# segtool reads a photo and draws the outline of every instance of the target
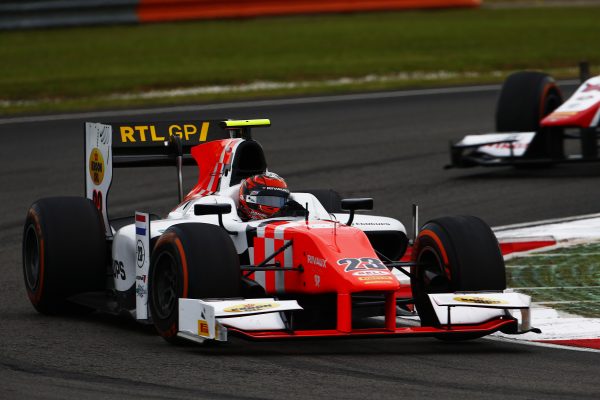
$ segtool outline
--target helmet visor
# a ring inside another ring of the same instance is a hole
[[[280,208],[284,206],[287,201],[287,197],[277,196],[256,195],[258,196],[246,195],[246,202],[250,203],[267,206]]]

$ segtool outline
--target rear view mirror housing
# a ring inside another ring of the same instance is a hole
[[[350,211],[350,215],[346,225],[351,226],[354,218],[355,210],[373,210],[373,198],[350,198],[348,199],[341,199],[341,208],[344,210]]]

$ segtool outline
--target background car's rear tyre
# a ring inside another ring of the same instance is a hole
[[[505,265],[496,237],[487,224],[479,218],[470,216],[459,216],[457,217],[445,217],[432,220],[424,225],[418,236],[413,249],[412,260],[420,265],[413,267],[413,278],[411,284],[416,307],[423,326],[440,326],[439,322],[427,294],[463,291],[495,290],[500,291],[506,289]],[[472,339],[478,335],[471,335],[459,339]]]
[[[178,298],[226,298],[241,297],[241,273],[238,255],[230,237],[220,226],[196,223],[185,223],[172,226],[165,231],[157,241],[152,254],[149,276],[149,307],[153,322],[159,334],[166,340],[173,343],[180,342],[176,336],[178,329]]]
[[[330,189],[308,189],[304,190],[299,190],[299,192],[309,193],[314,195],[329,213],[341,213],[345,212],[341,209],[341,201],[342,199],[340,195],[337,191]]]
[[[562,94],[551,76],[540,72],[524,71],[514,73],[508,76],[502,87],[497,105],[496,118],[496,128],[498,132],[523,132],[538,131],[541,119],[559,107],[563,102]]]
[[[69,297],[80,293],[104,290],[107,268],[106,264],[107,250],[103,222],[99,212],[90,200],[82,197],[56,197],[42,199],[34,203],[28,211],[24,227],[22,253],[23,251],[23,269],[26,291],[31,302],[37,311],[47,314],[52,314],[77,311],[84,311],[84,309],[66,302]]]

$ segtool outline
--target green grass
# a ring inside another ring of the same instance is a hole
[[[541,253],[533,253],[526,257],[514,258],[507,262],[507,274],[508,286],[530,295],[535,302],[551,302],[564,301],[565,303],[547,304],[551,307],[576,314],[591,317],[600,318],[600,243],[591,244],[559,249]],[[517,289],[526,287],[530,289]]]
[[[357,77],[372,74],[384,75],[405,72],[449,71],[458,73],[479,72],[480,76],[416,82],[402,80],[361,84],[337,88],[315,86],[307,88],[246,93],[242,97],[328,91],[396,88],[410,86],[497,81],[502,78],[490,71],[508,72],[526,68],[554,71],[573,76],[576,63],[586,58],[594,65],[600,65],[600,53],[596,52],[600,31],[597,18],[600,8],[538,8],[501,10],[481,9],[376,13],[220,21],[206,21],[135,26],[94,27],[4,32],[0,32],[0,113],[78,108],[121,106],[133,104],[163,103],[170,100],[118,100],[105,98],[110,94],[142,91],[152,89],[208,85],[246,83],[260,80],[281,81],[320,80],[344,76]],[[240,94],[186,96],[177,101],[231,99]]]

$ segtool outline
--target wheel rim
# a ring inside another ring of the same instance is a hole
[[[24,268],[26,282],[28,287],[31,291],[35,291],[39,285],[40,267],[40,250],[38,237],[34,225],[29,225],[29,226],[25,234]]]
[[[419,282],[424,293],[445,293],[451,291],[450,284],[450,280],[445,266],[439,256],[437,251],[431,247],[426,247],[419,253],[418,264],[421,265],[419,275]]]
[[[171,315],[177,305],[178,300],[177,287],[177,265],[175,260],[171,254],[165,252],[159,255],[158,259],[155,265],[155,271],[152,278],[153,283],[152,298],[155,308],[156,316],[160,319],[168,319]]]

